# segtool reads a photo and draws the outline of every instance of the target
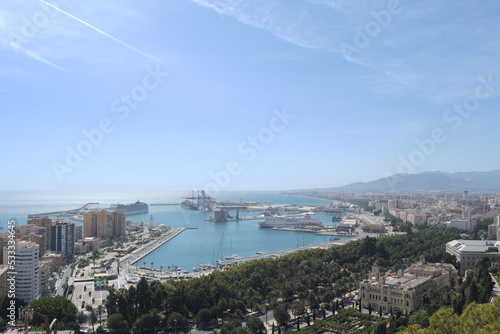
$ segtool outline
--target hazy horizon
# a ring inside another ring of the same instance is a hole
[[[494,143],[499,141],[500,71],[499,2],[487,1],[478,4],[463,0],[437,2],[310,0],[229,1],[225,0],[134,1],[23,1],[5,0],[0,5],[0,95],[2,110],[0,189],[27,190],[69,190],[126,189],[186,191],[201,189],[221,191],[279,191],[335,187],[357,182],[368,182],[398,173],[487,171],[500,169],[500,158],[494,152]]]

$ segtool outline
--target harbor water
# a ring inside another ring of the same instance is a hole
[[[149,213],[127,216],[127,220],[135,222],[149,222],[150,215],[153,215],[155,225],[163,224],[167,226],[188,228],[186,230],[139,261],[138,265],[152,266],[158,269],[162,266],[164,270],[175,265],[191,273],[198,264],[213,263],[220,259],[236,254],[242,257],[254,255],[258,252],[269,252],[329,241],[331,236],[319,236],[309,233],[282,231],[260,228],[258,224],[261,220],[253,220],[222,222],[209,222],[205,220],[214,212],[193,211],[181,208],[180,205],[150,205],[161,203],[166,204],[181,203],[181,196],[186,196],[189,192],[133,191],[80,191],[76,192],[62,191],[49,192],[39,191],[30,192],[20,191],[15,192],[1,191],[0,196],[0,225],[6,227],[8,219],[15,218],[18,224],[26,224],[28,214],[66,210],[78,208],[89,202],[98,202],[97,208],[106,208],[115,203],[127,204],[140,200],[149,204]],[[327,205],[328,202],[319,199],[281,195],[276,192],[257,192],[222,192],[216,196],[218,201],[269,202],[274,204],[305,205]],[[331,215],[315,215],[326,225],[333,225],[339,222],[331,222]],[[261,212],[248,212],[239,215],[250,215],[261,214]],[[79,226],[82,222],[73,221]]]

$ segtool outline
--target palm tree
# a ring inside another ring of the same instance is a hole
[[[163,268],[163,266],[160,266],[160,270],[162,274]]]
[[[94,309],[92,308],[90,312],[90,318],[92,325],[93,333],[95,333],[94,324],[96,320],[97,322],[97,317]]]
[[[144,266],[146,266],[146,262],[145,261],[143,262]]]
[[[153,268],[154,264],[154,262],[151,262],[151,268]]]
[[[102,325],[102,314],[104,310],[104,307],[102,305],[98,305],[97,310],[97,312],[99,316],[99,324]]]

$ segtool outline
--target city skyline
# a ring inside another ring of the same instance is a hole
[[[28,1],[21,3],[10,0],[0,4],[0,77],[0,94],[2,102],[2,189],[55,189],[142,188],[240,190],[280,190],[331,187],[376,180],[401,172],[417,173],[425,171],[465,172],[499,170],[499,159],[494,153],[494,143],[500,139],[496,129],[500,116],[495,110],[500,106],[500,80],[498,19],[500,4],[489,0],[479,5],[465,1],[432,2],[311,0],[295,1],[259,1],[187,0],[170,3],[157,1],[117,2]]]

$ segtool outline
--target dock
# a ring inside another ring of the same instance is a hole
[[[80,208],[71,210],[62,211],[48,212],[49,213],[32,214],[28,215],[28,218],[40,218],[50,216],[64,216],[68,217],[76,215],[81,215],[84,211],[88,210],[90,206],[94,205],[98,205],[100,203],[91,202],[86,204]]]
[[[148,205],[153,206],[163,206],[176,205],[180,205],[180,203],[152,203]]]
[[[303,250],[318,248],[328,248],[334,246],[338,246],[343,245],[348,242],[352,240],[356,240],[358,238],[351,238],[347,239],[330,241],[318,244],[311,245],[288,249],[280,251],[271,252],[267,253],[259,252],[255,255],[246,257],[240,257],[236,259],[228,260],[219,260],[218,264],[222,266],[235,265],[247,261],[265,258],[273,258],[292,253]]]
[[[231,217],[226,220],[220,221],[216,221],[215,219],[211,218],[204,219],[205,221],[218,222],[227,222],[238,221],[255,220],[259,220],[267,218],[263,215],[258,215],[256,216],[245,216],[237,218],[235,217]]]
[[[120,265],[123,269],[125,264],[132,264],[137,262],[161,246],[168,241],[175,237],[187,228],[172,228],[167,234],[162,236],[158,239],[152,241],[140,248],[134,251],[130,254],[120,260]]]

